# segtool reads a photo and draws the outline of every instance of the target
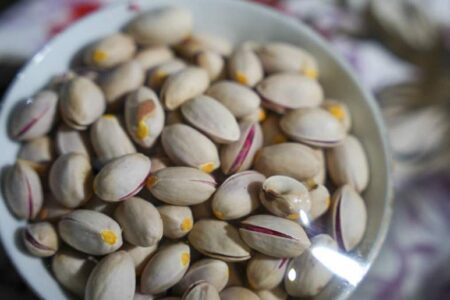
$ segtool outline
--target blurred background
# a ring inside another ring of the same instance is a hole
[[[391,229],[381,254],[352,299],[450,299],[450,170],[450,0],[252,0],[292,16],[306,23],[326,39],[351,65],[359,78],[376,96],[384,115],[388,130],[393,154],[396,197]],[[115,0],[0,0],[0,99],[11,81],[20,68],[46,41],[78,19]],[[16,272],[0,248],[0,299],[37,299]],[[130,0],[131,7],[137,9]]]

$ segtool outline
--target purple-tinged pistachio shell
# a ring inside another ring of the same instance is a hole
[[[149,70],[155,67],[168,62],[174,59],[174,55],[170,48],[163,46],[157,46],[145,48],[139,51],[136,55],[134,59],[140,64],[145,71]]]
[[[223,290],[220,294],[220,299],[223,300],[234,300],[238,299],[253,300],[260,300],[260,299],[254,292],[249,289],[242,287],[236,286],[232,286],[234,287],[229,287]]]
[[[190,59],[200,52],[203,51],[211,51],[225,57],[230,55],[232,51],[232,46],[230,42],[224,38],[220,36],[207,33],[195,33],[187,38],[177,45],[175,47],[176,52],[185,58]]]
[[[288,296],[286,292],[282,286],[278,286],[273,289],[269,290],[261,290],[254,292],[259,296],[260,300],[285,300],[289,297]]]
[[[339,101],[333,100],[327,99],[329,100],[325,100],[322,104],[321,107],[326,110],[331,114],[338,120],[341,122],[347,132],[351,131],[352,123],[351,114],[349,109],[347,105],[344,103]]]
[[[239,47],[232,53],[229,59],[228,64],[228,72],[231,79],[244,85],[252,87],[256,85],[263,77],[263,69],[261,63],[259,59],[254,52],[248,49],[249,48]]]
[[[87,156],[88,157],[92,157],[92,148],[90,144],[89,139],[87,132],[83,131],[79,131],[71,128],[64,124],[63,124],[58,127],[56,132],[55,141],[56,149],[59,155],[62,155],[70,153],[79,153]]]
[[[209,77],[210,81],[218,80],[217,79],[224,76],[225,66],[225,62],[223,57],[219,54],[213,51],[204,50],[198,53],[194,56],[194,61],[196,65],[204,69],[207,73]]]
[[[219,292],[217,290],[213,285],[206,281],[200,281],[193,283],[186,291],[183,295],[182,300],[220,300]]]
[[[163,224],[163,233],[165,237],[172,239],[177,239],[181,238],[189,233],[193,226],[194,222],[192,213],[191,209],[187,206],[182,206],[164,205],[157,208],[162,220]]]
[[[331,202],[330,195],[330,194],[327,188],[323,185],[317,185],[314,189],[310,190],[309,193],[311,201],[311,205],[310,216],[312,220],[315,220],[323,215],[327,212],[330,207]]]
[[[55,199],[52,193],[48,193],[44,195],[44,203],[42,208],[39,212],[38,217],[37,215],[38,220],[43,221],[56,221],[60,219],[60,218],[74,210],[70,208],[68,208],[62,205],[57,201]]]
[[[150,73],[146,82],[146,85],[150,87],[155,90],[160,90],[167,78],[172,75],[186,68],[187,67],[185,62],[181,60],[177,59],[172,59],[153,68]]]
[[[277,258],[271,257],[261,254],[257,254],[251,258],[247,265],[246,274],[249,285],[252,289],[259,290],[272,289],[279,285],[282,282],[289,259],[287,258]]]
[[[41,222],[39,223],[31,224],[27,225],[23,232],[23,237],[24,243],[27,249],[32,255],[40,257],[48,257],[54,255],[58,249],[59,245],[58,237],[55,228],[50,223],[46,222]]]
[[[276,144],[284,143],[288,141],[288,137],[281,131],[281,129],[279,125],[280,120],[280,116],[275,114],[269,114],[269,116],[262,122],[263,144],[264,146],[268,146]]]
[[[156,244],[152,246],[148,247],[142,247],[129,244],[125,244],[121,249],[121,250],[125,251],[129,254],[133,261],[135,267],[135,271],[137,276],[140,276],[145,266],[151,258],[158,248],[158,245]]]

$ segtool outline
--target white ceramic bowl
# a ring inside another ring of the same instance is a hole
[[[348,67],[320,37],[298,21],[261,6],[239,1],[221,0],[157,0],[147,1],[143,0],[139,2],[143,10],[158,6],[172,4],[186,7],[193,12],[195,23],[195,30],[216,33],[224,36],[237,43],[245,40],[268,41],[283,41],[300,45],[312,53],[317,59],[320,65],[320,76],[327,96],[344,101],[350,108],[353,118],[354,132],[361,140],[367,150],[371,169],[371,182],[364,195],[368,208],[368,227],[365,237],[355,253],[362,262],[363,272],[369,267],[378,253],[385,237],[391,213],[391,181],[387,146],[381,116],[373,98],[359,83]],[[12,107],[18,101],[35,93],[53,76],[66,71],[75,53],[85,45],[103,36],[118,30],[137,14],[128,8],[128,3],[119,3],[102,10],[83,19],[55,38],[36,54],[16,78],[4,100],[0,120],[0,142],[1,146],[0,167],[14,162],[19,145],[7,137],[7,120]],[[53,278],[43,260],[29,256],[23,250],[17,233],[26,222],[15,219],[9,211],[4,201],[0,198],[0,227],[1,239],[6,251],[19,272],[37,294],[44,299],[64,299],[69,297]],[[319,297],[321,299],[345,299],[351,293],[357,280],[351,283],[336,278]]]

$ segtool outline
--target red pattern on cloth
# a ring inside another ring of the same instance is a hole
[[[62,31],[67,27],[77,20],[97,10],[101,5],[97,0],[93,0],[88,2],[82,3],[73,3],[68,7],[69,11],[68,17],[65,21],[56,23],[50,25],[49,32],[49,38],[57,34]]]

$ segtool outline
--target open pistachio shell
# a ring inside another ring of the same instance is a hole
[[[135,268],[136,275],[139,276],[142,272],[145,266],[152,256],[156,251],[158,249],[158,245],[156,244],[152,246],[146,247],[142,247],[129,244],[125,244],[121,249],[121,250],[125,251],[129,254],[133,261]]]
[[[284,143],[288,141],[288,137],[282,132],[280,126],[279,127],[280,116],[275,114],[269,114],[266,119],[262,122],[263,142],[263,146],[268,146],[276,144]]]
[[[157,208],[162,219],[164,232],[163,233],[165,237],[173,239],[177,239],[182,237],[189,233],[192,228],[194,223],[193,218],[192,212],[190,208],[186,206],[163,205]]]
[[[137,53],[134,59],[140,64],[141,64],[142,68],[146,71],[153,68],[157,66],[165,63],[173,59],[174,55],[170,48],[163,46],[156,46],[152,47],[148,47],[141,50]]]
[[[238,299],[253,300],[260,300],[260,299],[254,292],[249,289],[243,287],[235,286],[233,287],[229,287],[223,290],[220,294],[220,299],[223,300],[234,300]]]
[[[24,243],[27,249],[32,255],[40,257],[48,257],[54,255],[58,249],[59,245],[58,238],[55,228],[50,223],[46,222],[36,223],[27,225],[23,232],[23,237]]]
[[[259,59],[253,51],[247,48],[239,47],[232,53],[229,59],[228,64],[228,69],[229,77],[233,80],[242,84],[252,87],[256,85],[263,77],[263,69],[261,63]]]
[[[225,66],[225,62],[223,57],[219,54],[213,51],[204,50],[198,53],[194,56],[194,61],[196,65],[204,69],[208,74],[210,81],[213,81],[224,75]]]
[[[187,67],[184,61],[177,59],[172,59],[153,68],[150,73],[146,82],[146,85],[150,87],[155,90],[160,90],[163,85],[165,81],[169,76],[178,72]]]
[[[93,151],[90,144],[89,139],[87,132],[83,131],[79,131],[71,128],[64,124],[63,124],[58,127],[56,133],[55,140],[55,144],[57,152],[61,155],[71,153],[78,153],[91,157]]]
[[[260,300],[286,300],[288,296],[286,292],[282,286],[278,286],[273,289],[269,290],[261,290],[254,292],[259,296]]]
[[[327,188],[323,185],[317,185],[314,189],[310,190],[309,195],[310,195],[311,203],[310,217],[314,220],[320,217],[325,214],[328,210],[330,206],[331,203],[330,194]]]
[[[248,282],[251,288],[258,290],[272,289],[279,285],[282,282],[289,259],[287,258],[277,258],[271,257],[261,254],[257,254],[251,258],[247,265],[246,273]]]
[[[190,59],[200,52],[203,51],[211,51],[225,57],[230,55],[232,51],[232,46],[230,42],[224,38],[220,36],[208,33],[194,33],[177,45],[175,47],[176,51],[182,56],[188,59]]]
[[[206,281],[200,281],[193,284],[187,289],[182,298],[182,300],[220,300],[219,294],[217,290],[213,285]]]
[[[348,107],[345,103],[339,101],[333,100],[327,99],[329,100],[325,100],[322,104],[321,107],[326,110],[331,114],[339,121],[340,121],[348,133],[351,129],[352,125],[352,121],[350,111]]]

